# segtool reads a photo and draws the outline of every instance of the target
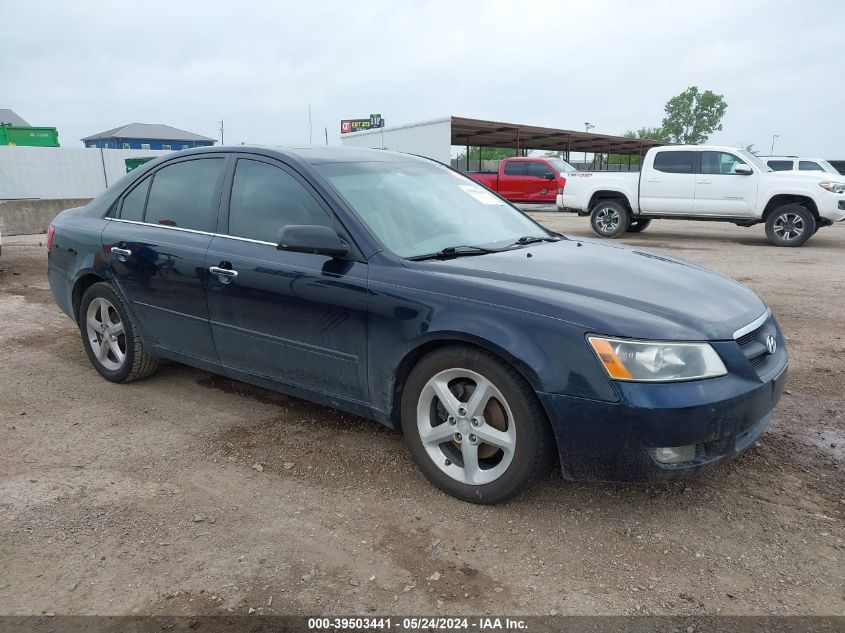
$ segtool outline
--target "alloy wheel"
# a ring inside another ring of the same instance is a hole
[[[784,241],[793,241],[801,237],[805,230],[805,224],[803,219],[799,214],[791,212],[787,212],[782,214],[774,220],[772,227],[776,236]]]
[[[428,380],[421,392],[417,405],[417,427],[421,441],[429,457],[439,469],[452,478],[464,484],[481,485],[493,482],[505,473],[513,460],[516,441],[515,422],[509,406],[499,389],[489,380],[477,372],[462,368],[443,370]]]
[[[599,210],[596,215],[596,224],[600,231],[604,233],[612,233],[618,226],[621,220],[619,212],[617,210],[610,207],[606,207]]]
[[[96,297],[89,304],[86,315],[86,332],[90,346],[98,362],[108,370],[116,371],[122,367],[126,358],[126,338],[124,326],[114,305],[106,299],[101,297]]]

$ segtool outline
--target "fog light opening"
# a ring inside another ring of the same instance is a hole
[[[659,463],[664,464],[676,464],[691,461],[695,458],[696,450],[696,445],[688,445],[677,447],[662,447],[650,449],[653,459]]]

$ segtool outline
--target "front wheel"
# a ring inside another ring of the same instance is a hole
[[[415,462],[429,480],[444,492],[462,500],[482,504],[495,504],[508,500],[539,479],[551,467],[554,451],[554,440],[541,406],[533,390],[517,372],[490,354],[472,347],[456,346],[437,350],[426,356],[411,371],[403,392],[401,414],[402,429]]]
[[[767,218],[765,224],[765,229],[768,240],[778,246],[794,247],[803,245],[816,231],[817,223],[812,213],[805,206],[798,204],[786,204],[774,210]]]
[[[636,219],[632,220],[626,232],[633,233],[639,233],[645,230],[649,226],[652,221],[651,219]]]
[[[630,224],[630,217],[627,211],[622,204],[611,200],[606,201],[601,201],[594,206],[591,212],[591,226],[598,235],[607,238],[617,238],[626,232]]]

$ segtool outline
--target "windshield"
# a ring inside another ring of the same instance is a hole
[[[344,162],[315,165],[316,169],[352,207],[360,218],[387,248],[403,257],[415,257],[432,253],[454,246],[500,246],[511,244],[518,238],[528,236],[547,238],[551,234],[525,215],[472,180],[439,165],[414,162]]]
[[[738,154],[744,159],[750,163],[763,172],[771,172],[773,171],[765,162],[755,155],[745,150],[738,150]]]
[[[839,175],[841,173],[831,164],[825,160],[818,160],[817,162],[821,165],[826,172],[833,174]]]
[[[556,170],[562,173],[570,173],[578,171],[571,165],[565,161],[560,159],[548,159],[548,162],[554,166]]]

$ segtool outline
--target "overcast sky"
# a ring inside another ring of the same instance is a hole
[[[601,2],[398,1],[230,2],[145,1],[115,2],[2,0],[4,27],[0,36],[0,107],[12,108],[32,125],[57,126],[62,146],[82,146],[79,138],[132,122],[163,123],[219,139],[218,121],[224,118],[226,143],[302,144],[309,141],[307,106],[313,106],[313,141],[339,143],[339,120],[381,113],[389,125],[455,115],[579,130],[589,120],[598,132],[617,134],[633,128],[660,124],[666,101],[692,84],[724,95],[728,105],[723,131],[715,133],[710,142],[748,145],[768,154],[774,133],[778,135],[775,152],[845,159],[845,3],[817,1]]]

